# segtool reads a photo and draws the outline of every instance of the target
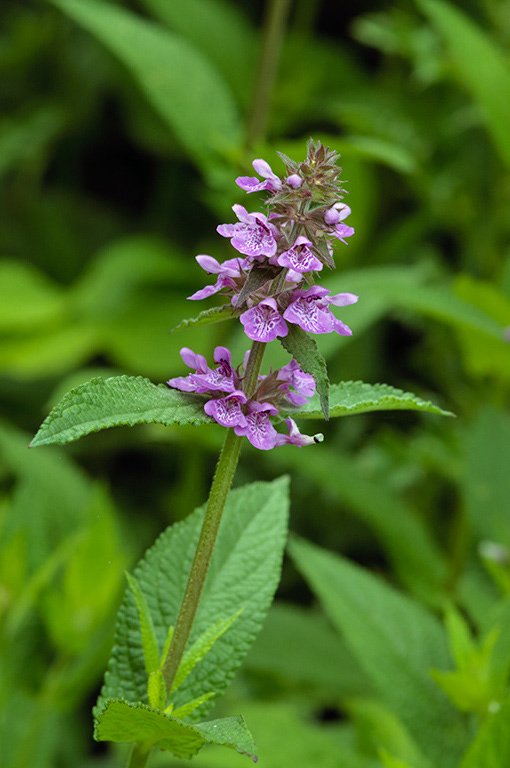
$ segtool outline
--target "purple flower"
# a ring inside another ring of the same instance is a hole
[[[206,255],[199,255],[195,258],[199,264],[207,273],[218,274],[218,279],[214,285],[209,285],[199,290],[189,297],[190,300],[199,300],[210,296],[225,288],[237,288],[235,279],[241,277],[242,271],[247,264],[247,260],[238,258],[227,260],[221,264],[213,257]]]
[[[235,182],[244,190],[249,193],[262,190],[275,191],[280,191],[282,184],[278,176],[274,173],[268,163],[262,159],[255,159],[252,164],[256,172],[266,180],[261,182],[255,177],[238,177]]]
[[[256,306],[242,313],[239,318],[244,327],[246,335],[254,341],[269,342],[273,340],[278,336],[283,337],[288,334],[288,327],[278,311],[275,299],[269,298],[263,300]]]
[[[294,189],[298,189],[302,185],[303,181],[301,177],[297,174],[291,174],[286,180],[289,185]]]
[[[259,259],[264,256],[270,257],[275,254],[277,247],[275,236],[277,232],[276,228],[270,223],[265,215],[257,212],[252,214],[248,213],[244,207],[236,204],[233,209],[239,219],[239,223],[218,225],[217,230],[220,235],[231,238],[232,246],[242,253],[253,259]]]
[[[261,403],[254,401],[250,401],[247,406],[246,425],[244,426],[239,425],[234,427],[235,433],[239,436],[246,436],[252,445],[257,448],[263,450],[269,450],[275,447],[278,434],[274,428],[269,418],[270,414],[275,415],[278,413],[277,408],[273,405],[269,403]]]
[[[231,358],[230,351],[224,347],[216,347],[214,353],[214,361],[219,364],[216,369],[210,369],[205,358],[188,348],[181,348],[181,356],[186,365],[195,369],[195,373],[191,373],[186,377],[176,377],[167,381],[168,386],[188,392],[195,392],[202,394],[211,391],[233,392],[236,388],[237,376],[231,366]]]
[[[323,267],[322,263],[313,253],[309,248],[312,244],[310,240],[303,236],[299,236],[290,249],[280,254],[277,258],[277,262],[280,266],[288,268],[298,273],[303,273],[313,271],[320,271]]]
[[[329,225],[335,225],[344,219],[348,217],[351,213],[351,209],[345,203],[340,202],[335,204],[330,208],[326,210],[324,214],[324,218],[325,222]]]
[[[225,397],[211,400],[204,404],[204,411],[221,425],[227,427],[247,427],[247,419],[241,409],[241,405],[245,404],[247,400],[246,395],[241,390],[235,390]]]
[[[323,441],[324,437],[321,433],[311,436],[301,434],[295,422],[290,418],[286,418],[285,421],[289,429],[289,435],[282,434],[278,434],[276,440],[276,446],[280,446],[286,444],[291,444],[300,447],[306,446],[315,443],[319,443]]]
[[[300,326],[303,330],[313,333],[328,333],[334,331],[342,335],[351,335],[352,331],[343,323],[335,317],[329,308],[329,305],[344,306],[355,303],[358,299],[356,295],[349,293],[341,293],[330,297],[327,287],[315,286],[308,289],[295,289],[291,295],[292,300],[283,315],[284,319]]]
[[[303,372],[296,360],[292,359],[288,364],[281,368],[277,375],[277,379],[283,382],[282,387],[285,393],[285,397],[294,405],[298,407],[304,404],[315,392],[316,386],[313,376]],[[289,387],[293,387],[294,391],[293,393]]]
[[[332,233],[336,237],[340,240],[345,243],[345,239],[343,238],[349,237],[354,234],[354,228],[347,225],[342,222],[340,222],[335,228]]]

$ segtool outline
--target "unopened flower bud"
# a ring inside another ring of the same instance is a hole
[[[324,212],[324,220],[326,224],[333,226],[340,222],[340,215],[338,211],[337,211],[335,207],[332,207]]]
[[[292,188],[297,189],[302,185],[303,181],[301,177],[297,174],[292,174],[287,178],[287,182]]]

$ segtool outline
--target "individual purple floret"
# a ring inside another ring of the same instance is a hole
[[[236,390],[225,397],[211,400],[204,404],[204,408],[205,412],[223,426],[228,427],[247,427],[247,419],[241,409],[241,405],[245,404],[247,400],[246,395],[241,390]]]
[[[298,273],[303,273],[322,270],[323,266],[322,262],[314,255],[310,248],[312,244],[310,240],[303,236],[299,236],[295,241],[293,247],[281,253],[277,258],[277,262],[280,266],[288,268]]]
[[[239,382],[236,372],[231,368],[231,353],[226,347],[216,347],[214,353],[214,360],[219,365],[214,369],[210,369],[204,357],[195,353],[188,348],[181,349],[181,356],[186,365],[195,369],[195,373],[191,373],[186,377],[177,377],[166,381],[169,386],[187,392],[195,392],[201,394],[211,391],[233,392]]]
[[[351,210],[349,206],[342,202],[334,204],[331,208],[327,209],[324,214],[324,218],[325,222],[329,225],[335,225],[346,218],[351,214]]]
[[[236,258],[227,260],[221,264],[214,258],[207,255],[204,254],[196,256],[196,260],[205,271],[212,274],[219,274],[215,284],[206,286],[187,298],[191,300],[198,300],[206,298],[226,288],[236,289],[236,279],[239,279],[248,263],[246,259]]]
[[[261,182],[255,177],[250,177],[246,176],[236,178],[236,184],[248,193],[262,190],[273,191],[279,191],[282,186],[281,180],[272,170],[268,163],[262,159],[257,159],[252,162],[255,171],[265,179]]]
[[[275,415],[279,412],[276,407],[269,403],[261,403],[252,400],[248,404],[245,426],[237,426],[233,429],[238,436],[246,436],[253,446],[262,450],[269,450],[275,447],[278,435],[269,418],[270,414]]]
[[[320,334],[335,331],[342,335],[352,335],[351,329],[335,317],[329,308],[330,303],[336,306],[344,306],[355,303],[358,299],[356,295],[349,293],[342,293],[332,296],[327,288],[315,285],[308,289],[295,289],[291,295],[291,302],[283,314],[283,318],[289,322],[299,325],[304,331]]]
[[[317,443],[323,442],[324,438],[323,433],[318,433],[313,436],[310,436],[300,433],[299,429],[293,419],[289,417],[284,419],[289,429],[289,436],[278,432],[276,440],[276,446],[291,444],[301,447]]]
[[[297,174],[292,174],[287,177],[286,181],[293,189],[297,189],[301,187],[303,183],[303,179]]]
[[[218,225],[217,230],[220,235],[231,238],[232,247],[252,259],[260,260],[264,257],[271,257],[276,253],[277,247],[276,237],[277,231],[274,225],[270,223],[265,215],[260,213],[248,213],[243,206],[236,204],[233,209],[239,219],[239,223]]]
[[[281,368],[277,375],[277,379],[282,382],[281,388],[285,395],[286,399],[290,401],[295,406],[299,407],[307,402],[313,395],[316,389],[316,385],[313,376],[304,372],[296,361],[293,358],[289,363]],[[290,391],[291,386],[295,392]]]
[[[263,300],[256,306],[242,313],[239,318],[244,327],[246,335],[254,341],[267,342],[273,341],[277,337],[285,337],[288,333],[288,327],[278,311],[275,299],[269,298]]]

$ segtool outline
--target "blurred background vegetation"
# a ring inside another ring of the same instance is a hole
[[[259,205],[236,187],[234,177],[251,172],[251,159],[262,156],[280,173],[277,149],[299,161],[311,136],[340,151],[356,235],[336,250],[337,271],[323,277],[329,288],[360,294],[359,304],[344,311],[354,336],[319,339],[332,379],[382,381],[430,398],[457,414],[456,420],[409,414],[369,414],[325,424],[326,443],[304,452],[288,446],[265,454],[246,446],[235,484],[291,474],[293,531],[350,558],[439,613],[448,599],[456,602],[474,631],[483,633],[509,593],[510,418],[507,412],[510,376],[510,130],[510,5],[504,0],[458,2],[365,0],[351,5],[317,0],[263,4],[260,0],[3,0],[0,9],[0,558],[0,762],[3,768],[114,768],[124,753],[92,742],[90,713],[110,650],[115,613],[124,587],[124,575],[159,533],[205,500],[222,436],[221,427],[113,429],[59,450],[26,450],[30,438],[50,408],[67,390],[95,375],[140,374],[158,382],[184,373],[178,350],[184,345],[209,356],[214,344],[231,345],[239,361],[246,341],[233,322],[168,334],[184,318],[197,312],[185,298],[204,284],[204,274],[193,259],[198,252],[229,259],[229,244],[215,233],[216,224],[232,220],[231,204]],[[401,725],[374,694],[351,653],[328,623],[292,562],[286,561],[277,604],[220,711],[246,714],[265,766],[378,766],[377,747],[407,744]],[[282,15],[281,56],[274,81],[258,64],[269,29],[278,30],[278,10]],[[245,764],[246,758],[208,749],[197,760],[202,766]],[[286,360],[283,350],[274,349],[272,362]],[[160,765],[181,764],[162,754]]]

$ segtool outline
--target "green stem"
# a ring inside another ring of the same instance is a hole
[[[260,369],[262,360],[267,343],[254,341],[251,349],[246,368],[243,384],[243,390],[248,398],[252,395],[256,387],[258,380],[258,376]]]
[[[233,478],[237,464],[243,438],[236,435],[233,429],[228,429],[216,469],[198,542],[170,646],[162,670],[167,693],[169,695],[188,641],[212,555],[225,503]]]
[[[142,743],[134,743],[127,766],[127,768],[144,768],[146,765],[151,751],[151,747],[147,747]]]
[[[268,0],[264,28],[264,35],[262,52],[259,67],[251,115],[247,126],[245,146],[248,153],[255,144],[263,140],[266,132],[270,105],[270,101],[276,75],[285,28],[291,0]]]

